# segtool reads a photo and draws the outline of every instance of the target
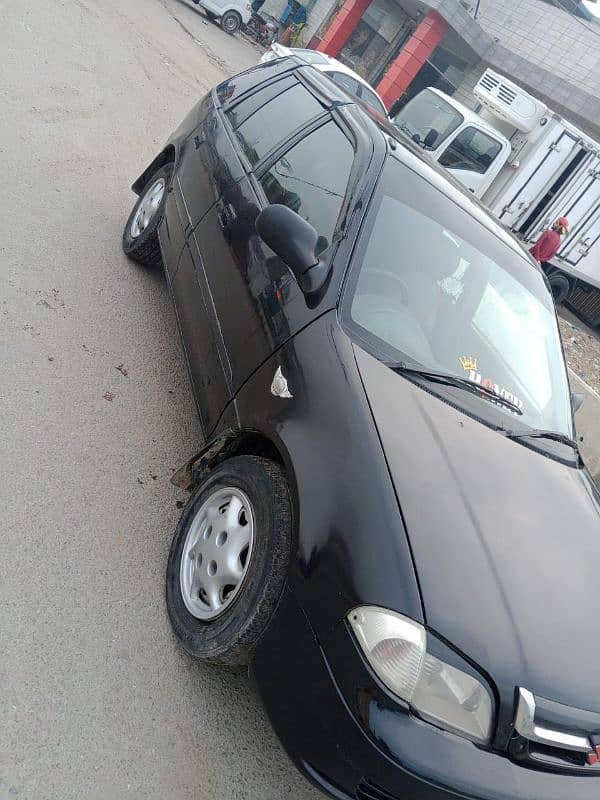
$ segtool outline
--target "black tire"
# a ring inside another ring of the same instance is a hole
[[[241,26],[242,21],[239,13],[235,11],[228,11],[220,17],[220,25],[225,32],[232,35],[236,33]]]
[[[554,274],[548,278],[555,304],[558,305],[562,304],[568,297],[571,289],[569,281],[564,275]]]
[[[166,600],[168,613],[174,632],[184,648],[191,656],[210,662],[229,664],[248,664],[253,651],[268,625],[282,591],[291,557],[292,545],[292,514],[288,485],[282,468],[273,462],[255,456],[239,456],[227,460],[210,472],[194,491],[182,514],[174,535],[168,560],[166,579]],[[211,494],[224,487],[235,487],[242,490],[250,500],[254,511],[255,529],[252,554],[245,576],[237,594],[221,614],[211,621],[204,621],[193,616],[188,610],[182,596],[180,582],[180,564],[187,533],[196,513]]]
[[[162,265],[162,256],[158,236],[158,228],[163,216],[167,193],[165,188],[160,204],[153,215],[147,227],[136,237],[131,236],[131,227],[137,212],[148,190],[155,182],[161,178],[165,179],[165,186],[168,187],[173,169],[173,164],[169,163],[157,170],[149,179],[142,190],[138,199],[134,206],[123,231],[122,245],[124,253],[133,260],[146,266],[157,267]]]

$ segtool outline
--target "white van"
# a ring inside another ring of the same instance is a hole
[[[194,3],[201,6],[205,11],[207,16],[214,21],[218,20],[220,25],[224,31],[230,34],[234,34],[238,31],[242,24],[247,24],[251,16],[251,4],[245,0],[193,0]]]

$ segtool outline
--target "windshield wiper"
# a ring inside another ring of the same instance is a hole
[[[578,451],[578,443],[567,435],[556,431],[552,431],[536,429],[528,431],[503,430],[505,437],[517,440],[529,438],[541,438],[562,443],[572,447]]]
[[[413,368],[402,362],[397,363],[386,363],[390,368],[397,372],[425,378],[425,379],[467,390],[476,394],[482,394],[496,401],[504,407],[509,409],[518,415],[522,415],[522,411],[517,405],[497,394],[494,390],[463,377],[447,373],[418,368]]]

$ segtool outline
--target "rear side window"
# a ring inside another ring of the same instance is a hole
[[[327,72],[326,74],[340,86],[352,94],[356,96],[358,95],[358,81],[346,74],[341,72]]]
[[[327,248],[331,242],[348,184],[355,152],[349,140],[333,122],[329,122],[307,136],[284,154],[261,179],[261,184],[269,202],[286,205],[310,223],[320,235],[319,252]]]
[[[328,63],[328,59],[320,53],[316,51],[312,50],[302,49],[292,50],[292,54],[297,55],[303,60],[308,63],[314,65],[320,65]]]
[[[439,159],[440,164],[448,168],[459,169],[484,174],[500,151],[502,146],[498,141],[480,130],[472,126],[468,126],[459,133],[442,154]]]
[[[380,114],[387,116],[386,110],[377,94],[362,84],[359,94],[360,98],[368,105]]]
[[[254,165],[292,134],[297,129],[324,112],[324,108],[320,104],[302,85],[296,84],[275,97],[265,104],[237,126],[235,133],[248,160]],[[229,116],[235,128],[235,109]]]

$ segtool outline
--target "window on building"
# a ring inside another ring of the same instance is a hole
[[[348,184],[354,155],[354,150],[349,140],[333,122],[329,122],[307,136],[285,153],[261,179],[261,184],[269,202],[286,205],[310,223],[317,231],[321,239],[320,250],[324,250],[331,242]]]
[[[372,85],[377,85],[389,63],[395,56],[412,31],[412,20],[395,0],[372,0],[359,22],[344,45],[338,56],[340,60]]]
[[[450,46],[438,45],[417,74],[404,93],[392,107],[392,116],[396,113],[414,97],[425,88],[432,87],[439,89],[449,96],[453,95],[460,84],[468,67],[468,63],[453,52]],[[447,37],[442,41],[446,42]]]
[[[438,160],[441,165],[451,169],[459,169],[482,174],[486,172],[502,148],[502,144],[482,131],[472,126],[468,126],[461,131],[448,146]]]
[[[247,158],[253,166],[296,130],[324,112],[324,108],[320,104],[303,86],[297,84],[274,97],[236,127],[235,117],[238,107],[230,115],[230,119]]]

